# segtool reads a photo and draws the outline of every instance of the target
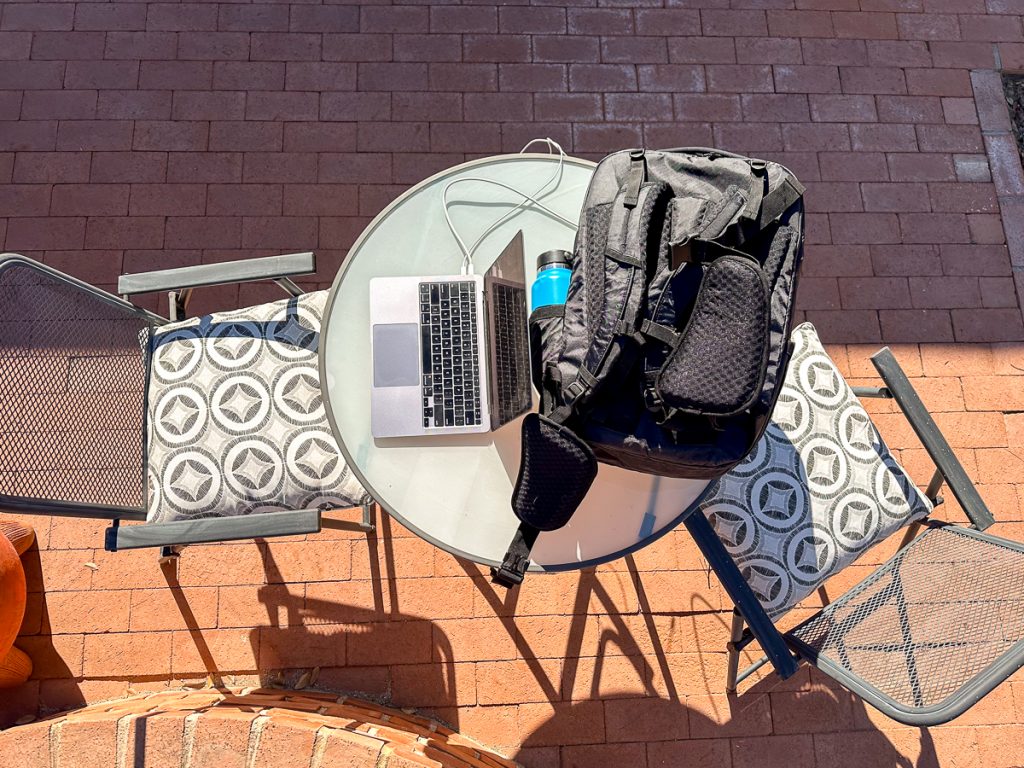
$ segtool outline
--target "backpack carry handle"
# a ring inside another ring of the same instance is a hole
[[[724,157],[738,159],[748,162],[765,162],[757,159],[720,149],[704,147],[678,147],[659,151],[664,152],[708,155],[714,157]]]

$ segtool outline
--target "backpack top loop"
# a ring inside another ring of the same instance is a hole
[[[635,149],[630,151],[630,164],[628,176],[622,188],[625,193],[623,203],[625,207],[631,209],[635,207],[638,203],[640,187],[644,181],[646,176],[645,149]]]

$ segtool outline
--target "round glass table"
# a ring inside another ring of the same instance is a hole
[[[451,275],[459,273],[462,255],[444,217],[442,191],[453,180],[465,177],[492,179],[532,195],[557,170],[557,176],[539,201],[570,221],[578,220],[594,163],[567,157],[559,170],[557,154],[518,154],[491,157],[452,167],[412,187],[377,216],[356,241],[332,287],[325,314],[320,345],[320,371],[328,418],[347,463],[372,496],[402,525],[446,551],[484,565],[499,565],[519,523],[509,505],[520,462],[520,419],[487,434],[375,439],[370,430],[371,336],[368,299],[370,279],[380,276]],[[655,477],[601,464],[599,474],[582,505],[565,528],[540,534],[532,552],[531,571],[569,570],[605,562],[637,550],[676,526],[700,498],[709,481]],[[575,231],[556,217],[528,203],[487,233],[492,224],[514,210],[523,198],[503,187],[471,180],[452,187],[448,194],[449,213],[462,239],[471,244],[487,232],[474,254],[474,270],[483,273],[519,229],[523,231],[527,281],[532,283],[538,254],[553,249],[573,250]]]

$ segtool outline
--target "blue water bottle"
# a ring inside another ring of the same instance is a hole
[[[541,254],[537,259],[537,275],[532,286],[531,297],[531,306],[533,311],[542,306],[564,304],[566,300],[571,276],[571,254],[563,250],[552,250]]]

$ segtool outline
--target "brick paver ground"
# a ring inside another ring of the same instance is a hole
[[[411,184],[466,157],[519,149],[529,138],[549,134],[573,153],[595,158],[622,146],[714,145],[784,161],[808,184],[808,245],[799,301],[852,381],[871,375],[867,357],[881,342],[892,344],[1008,534],[1024,539],[1024,336],[1014,266],[1024,266],[1024,178],[1000,94],[998,69],[1024,70],[1024,31],[1019,0],[706,0],[545,2],[532,5],[153,2],[7,2],[0,4],[0,243],[108,288],[122,272],[314,248],[321,259],[316,285],[327,285],[355,237],[378,210]],[[784,684],[761,682],[738,700],[722,696],[727,619],[720,590],[684,533],[674,533],[633,558],[581,574],[531,579],[516,597],[495,593],[479,570],[438,552],[388,521],[371,539],[333,532],[303,540],[190,547],[170,585],[150,552],[103,553],[100,523],[38,520],[39,550],[29,554],[30,608],[19,643],[37,663],[33,681],[0,697],[5,722],[39,707],[58,708],[213,675],[242,686],[319,669],[317,684],[425,709],[469,734],[534,766],[577,765],[1024,765],[1024,677],[1002,687],[956,724],[923,732],[895,726],[806,672]],[[884,406],[875,408],[884,435],[920,480],[931,471],[908,428]],[[263,287],[200,293],[195,310],[261,300]]]

